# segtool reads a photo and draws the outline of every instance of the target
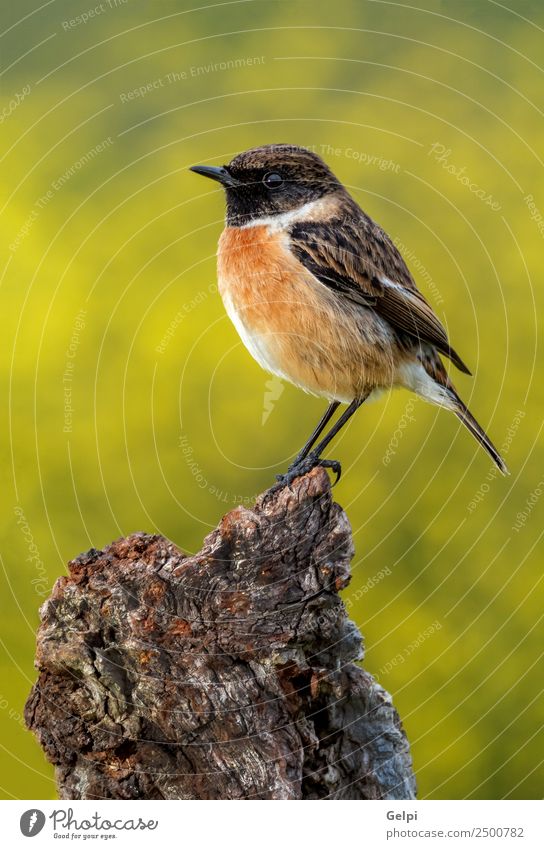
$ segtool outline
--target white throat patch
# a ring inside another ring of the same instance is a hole
[[[253,227],[267,226],[272,231],[281,231],[298,221],[304,220],[310,217],[325,206],[323,199],[307,202],[297,209],[271,216],[264,216],[250,221],[240,226],[240,229],[247,229]]]

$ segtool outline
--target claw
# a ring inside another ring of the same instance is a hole
[[[324,468],[330,468],[334,473],[336,477],[334,481],[333,486],[337,484],[341,477],[342,472],[342,468],[340,462],[335,460],[319,460],[316,465],[320,465]]]
[[[305,458],[297,462],[290,466],[285,474],[276,475],[276,479],[278,483],[271,487],[270,491],[273,492],[290,485],[296,478],[302,476],[316,466],[320,466],[324,468],[330,468],[336,476],[333,486],[337,484],[340,479],[342,471],[340,461],[323,459],[318,457],[312,452]]]

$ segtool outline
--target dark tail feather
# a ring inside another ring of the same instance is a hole
[[[472,374],[468,368],[454,349],[448,346],[447,350],[444,351],[445,355],[454,363],[459,370],[466,374],[470,375]]]
[[[458,417],[487,452],[493,460],[501,472],[505,475],[511,474],[510,473],[503,459],[487,435],[472,415],[468,409],[458,397],[457,400],[460,408],[455,411]]]

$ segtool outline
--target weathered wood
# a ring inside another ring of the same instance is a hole
[[[55,768],[61,798],[222,799],[413,799],[415,786],[407,740],[389,695],[353,660],[362,658],[361,636],[348,617],[338,592],[348,584],[353,545],[349,523],[342,509],[332,501],[328,475],[319,467],[293,483],[292,487],[259,499],[253,509],[237,508],[224,517],[197,555],[188,557],[165,538],[138,533],[113,543],[103,551],[92,550],[69,563],[70,576],[60,578],[42,609],[36,660],[40,675],[27,701],[26,719]]]

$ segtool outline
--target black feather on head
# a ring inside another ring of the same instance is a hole
[[[238,226],[256,219],[276,215],[296,209],[307,203],[321,198],[327,195],[345,191],[337,178],[319,156],[307,148],[286,144],[271,144],[248,150],[234,157],[224,170],[233,178],[232,184],[225,184],[227,199],[227,224]]]

